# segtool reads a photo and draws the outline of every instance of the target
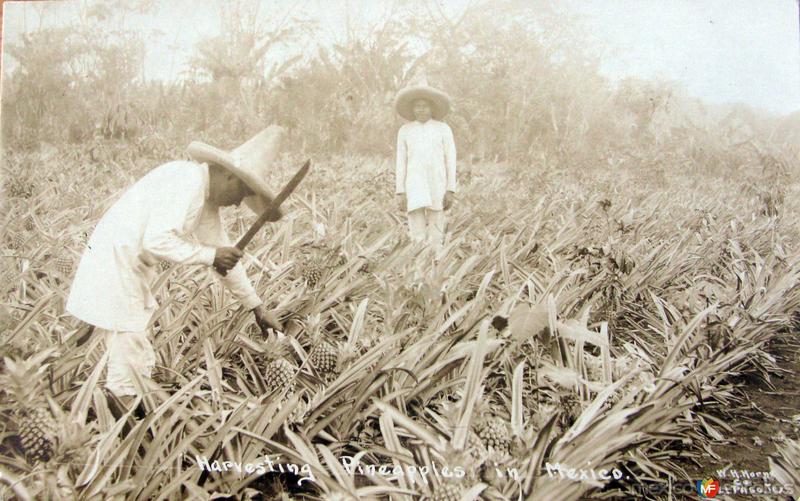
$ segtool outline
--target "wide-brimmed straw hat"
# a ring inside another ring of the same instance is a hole
[[[274,199],[273,195],[267,184],[267,175],[277,156],[284,131],[281,127],[272,124],[254,136],[246,142],[230,152],[223,150],[199,141],[194,141],[187,147],[187,152],[194,160],[204,163],[215,163],[229,170],[242,180],[253,191],[255,195],[245,197],[243,201],[252,211],[258,215],[262,214]],[[269,220],[276,221],[283,215],[279,209]]]
[[[437,120],[441,120],[450,110],[450,99],[449,95],[442,91],[428,85],[426,78],[422,78],[415,83],[401,90],[396,97],[395,102],[395,108],[399,115],[406,119],[411,121],[415,120],[413,109],[414,102],[419,99],[426,99],[431,105],[432,117]]]

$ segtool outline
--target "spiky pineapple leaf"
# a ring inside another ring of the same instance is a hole
[[[85,423],[91,401],[98,382],[107,363],[109,354],[106,352],[95,366],[87,379],[81,386],[74,402],[71,407],[70,420],[76,423]]]

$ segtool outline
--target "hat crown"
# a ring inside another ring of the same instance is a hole
[[[246,170],[266,181],[268,171],[274,162],[278,152],[280,142],[284,132],[284,129],[276,125],[272,125],[264,129],[244,143],[231,151],[234,163],[238,168]]]

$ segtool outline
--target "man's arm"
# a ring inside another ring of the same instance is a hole
[[[241,303],[242,307],[253,312],[257,323],[262,332],[266,335],[268,329],[282,330],[283,326],[274,312],[268,311],[249,280],[242,264],[239,262],[224,275],[214,272],[220,280]],[[222,225],[219,210],[205,207],[196,234],[201,240],[207,243],[230,247],[232,243]]]
[[[396,172],[396,194],[401,195],[405,193],[406,176],[407,168],[407,153],[405,137],[405,130],[402,126],[398,132],[397,141]]]
[[[203,245],[198,245],[184,238],[184,227],[189,219],[195,217],[202,208],[204,203],[204,187],[201,180],[190,176],[183,179],[179,189],[171,189],[164,187],[160,206],[152,209],[144,232],[142,244],[143,249],[157,258],[181,264],[195,264],[212,266],[216,251],[214,247]]]
[[[240,261],[224,275],[214,272],[220,280],[242,304],[244,308],[251,310],[263,304],[252,285]],[[205,207],[200,223],[195,233],[200,241],[206,245],[222,247],[229,247],[233,245],[223,227],[220,218],[219,210]]]
[[[406,211],[407,205],[407,201],[405,193],[405,189],[407,169],[407,148],[405,138],[404,128],[403,127],[398,131],[397,146],[396,171],[396,193],[399,207],[401,211]]]
[[[452,131],[448,124],[444,124],[444,138],[443,136],[447,181],[446,190],[450,192],[456,192],[457,185],[456,178],[456,148]]]
[[[240,261],[227,274],[223,276],[215,272],[222,282],[241,303],[246,310],[251,310],[263,304],[263,302],[257,294],[250,281]]]

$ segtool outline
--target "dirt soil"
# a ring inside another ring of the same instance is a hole
[[[744,385],[739,388],[744,402],[736,408],[727,410],[727,415],[717,415],[734,429],[734,433],[721,442],[712,445],[711,450],[720,456],[720,461],[708,456],[701,467],[692,464],[685,467],[687,471],[695,479],[712,477],[720,481],[721,488],[737,483],[736,473],[740,484],[748,480],[753,487],[765,485],[763,478],[744,479],[742,470],[755,474],[770,471],[768,457],[776,452],[776,445],[785,438],[800,439],[800,339],[794,337],[770,343],[766,351],[776,358],[776,364],[781,370],[769,374],[769,383],[758,377],[744,377],[736,382]],[[760,500],[773,499],[780,500],[795,499],[785,495],[746,494],[725,496],[721,493],[716,499],[756,499]],[[773,479],[767,479],[774,486],[777,482]],[[724,475],[719,475],[719,470],[726,470]],[[800,499],[800,493],[794,493],[795,498]],[[701,499],[699,495],[693,499]]]

